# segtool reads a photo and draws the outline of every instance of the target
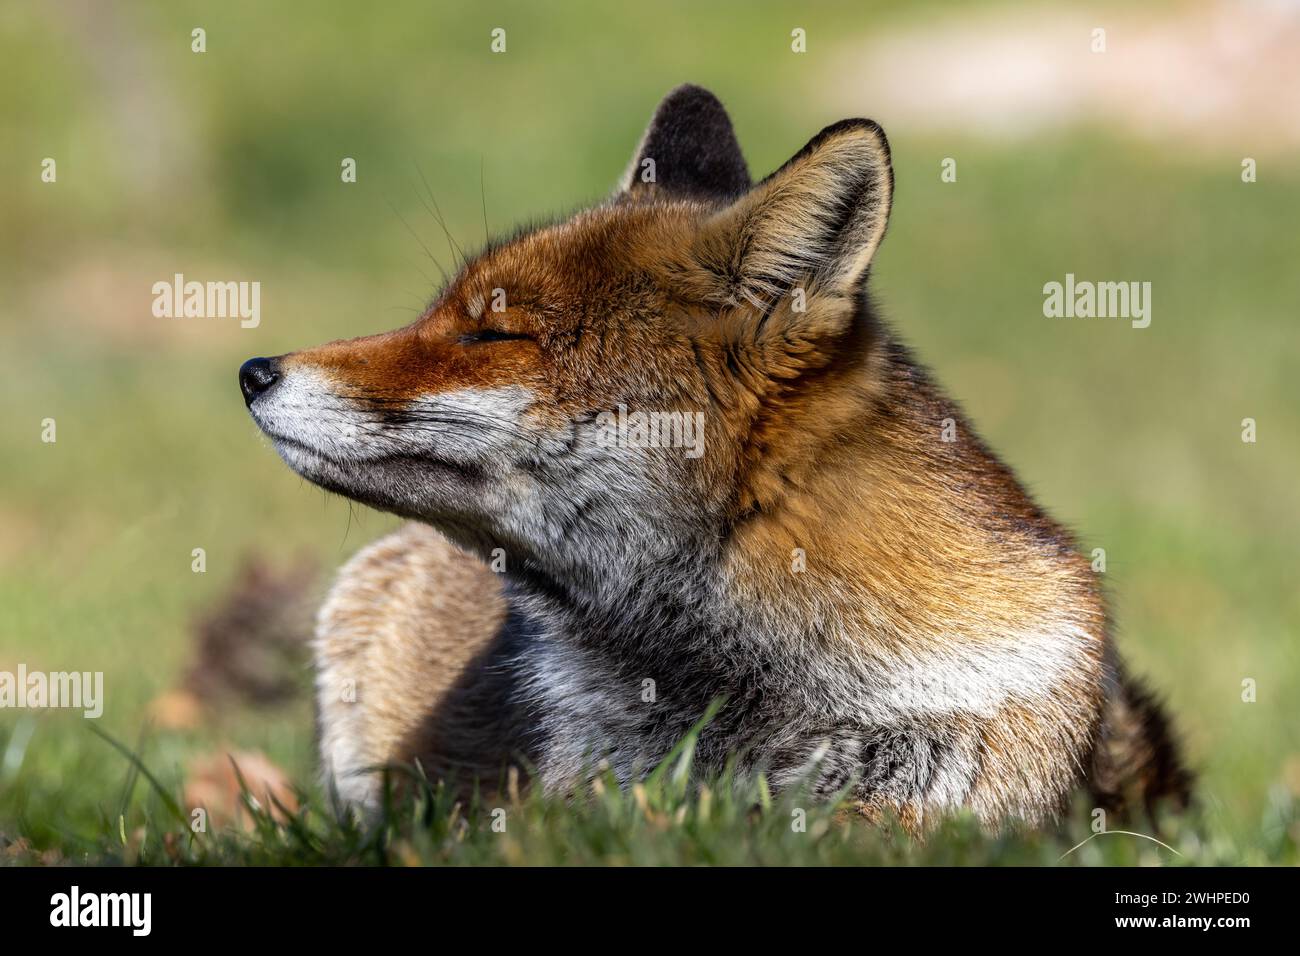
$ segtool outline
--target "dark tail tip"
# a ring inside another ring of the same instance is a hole
[[[1124,818],[1130,818],[1142,811],[1154,825],[1157,811],[1161,806],[1184,811],[1192,801],[1195,778],[1183,761],[1180,744],[1165,710],[1152,692],[1120,669],[1114,689],[1106,703],[1100,735],[1094,755],[1089,787],[1098,807]]]

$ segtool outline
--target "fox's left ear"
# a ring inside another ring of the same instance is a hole
[[[767,303],[798,285],[809,294],[854,295],[859,290],[885,231],[892,202],[893,178],[889,146],[882,130],[873,120],[849,119],[825,128],[786,164],[731,205],[703,222],[695,252],[696,261],[724,283],[721,295],[731,302]]]
[[[659,105],[645,132],[622,182],[622,195],[633,199],[660,196],[677,198],[732,199],[749,189],[751,182],[745,161],[726,110],[714,95],[701,87],[687,84],[673,89]]]

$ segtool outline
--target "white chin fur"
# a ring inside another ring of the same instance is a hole
[[[461,389],[417,398],[404,410],[405,420],[399,424],[387,424],[379,413],[338,393],[346,389],[313,369],[291,368],[272,389],[254,401],[250,410],[255,421],[275,442],[284,460],[297,471],[308,471],[327,463],[349,464],[373,461],[394,455],[422,456],[469,464],[505,455],[530,442],[522,424],[522,415],[532,402],[532,395],[523,388]]]

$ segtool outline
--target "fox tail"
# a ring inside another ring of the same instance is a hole
[[[1153,693],[1116,662],[1103,713],[1099,737],[1093,756],[1089,786],[1097,806],[1122,818],[1135,816],[1140,809],[1154,824],[1156,808],[1166,804],[1177,810],[1186,809],[1191,803],[1194,777],[1184,764],[1178,740],[1164,709]]]

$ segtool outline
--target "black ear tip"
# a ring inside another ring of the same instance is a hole
[[[886,160],[892,160],[892,153],[890,143],[883,127],[876,120],[860,118],[852,121],[860,126],[859,127],[873,135],[877,141]]]
[[[698,85],[684,84],[671,90],[659,104],[645,134],[626,189],[631,192],[643,191],[637,176],[642,160],[655,160],[657,188],[649,194],[723,198],[733,197],[748,189],[751,183],[744,159],[726,110],[715,95]]]
[[[849,135],[867,134],[877,145],[886,163],[890,165],[892,174],[892,155],[890,145],[883,128],[880,124],[873,120],[862,118],[849,118],[837,122],[826,127],[817,134],[790,160],[781,168],[783,169],[801,160],[830,140]]]
[[[669,91],[656,109],[655,116],[661,121],[698,124],[718,132],[731,130],[730,119],[722,102],[709,90],[694,84],[683,84]]]
[[[834,136],[841,135],[851,132],[865,133],[873,136],[888,153],[889,147],[888,140],[882,126],[872,119],[860,118],[848,118],[832,124],[821,131],[814,139],[813,143],[819,143]]]
[[[662,101],[662,105],[714,107],[722,111],[723,107],[721,102],[712,92],[696,84],[684,83],[674,88],[667,93]]]

